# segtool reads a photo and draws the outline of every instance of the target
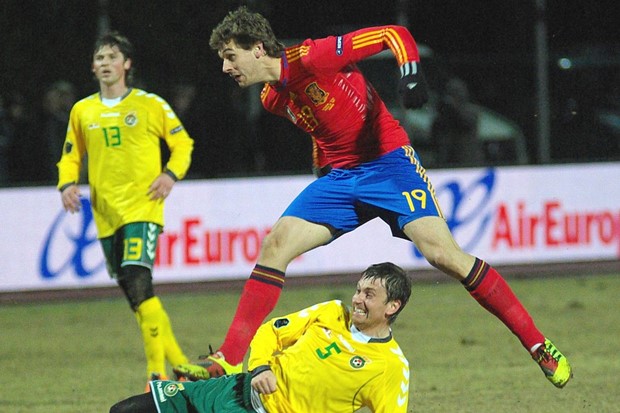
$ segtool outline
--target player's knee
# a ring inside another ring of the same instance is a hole
[[[449,275],[457,279],[461,279],[465,277],[471,268],[471,264],[472,260],[470,255],[457,248],[452,249],[448,248],[427,248],[423,254],[426,259],[432,266]]]
[[[449,270],[454,266],[454,262],[457,258],[459,250],[458,247],[451,245],[442,245],[438,243],[422,243],[418,248],[427,261],[434,267],[443,271]]]
[[[142,302],[154,296],[151,272],[149,268],[133,265],[130,265],[121,267],[117,280],[119,285],[123,291],[132,309],[135,311]]]
[[[441,270],[445,270],[449,263],[447,256],[443,250],[439,248],[433,248],[425,250],[424,256],[426,259],[432,266]]]
[[[281,256],[281,251],[283,247],[283,241],[281,236],[278,233],[272,232],[265,236],[262,242],[260,252],[260,258],[262,259],[269,260],[275,257]]]

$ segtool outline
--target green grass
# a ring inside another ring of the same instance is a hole
[[[416,283],[410,303],[394,325],[395,335],[409,359],[412,370],[410,412],[509,412],[513,413],[592,412],[620,412],[620,361],[617,356],[620,345],[620,274],[604,276],[549,278],[533,280],[510,280],[511,285],[544,333],[553,340],[573,364],[575,377],[563,390],[556,389],[548,382],[515,337],[497,320],[476,304],[456,282],[445,279],[440,283]],[[145,367],[140,338],[135,319],[119,292],[119,298],[51,303],[5,305],[0,307],[0,412],[62,413],[107,412],[112,403],[142,391],[145,383]],[[228,293],[187,293],[163,294],[162,298],[182,347],[192,356],[206,352],[209,344],[220,345],[232,317],[239,295],[239,290]],[[290,312],[319,301],[336,298],[349,302],[353,289],[338,285],[319,287],[287,287],[273,315]]]

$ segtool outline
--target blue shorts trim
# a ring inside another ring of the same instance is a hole
[[[351,231],[376,217],[380,218],[390,226],[394,236],[408,239],[401,230],[408,223],[422,217],[431,216],[443,217],[432,186],[416,154],[411,146],[405,146],[376,159],[351,169],[333,169],[329,174],[312,182],[296,197],[281,216],[293,216],[312,222],[329,226],[334,232],[334,238]]]

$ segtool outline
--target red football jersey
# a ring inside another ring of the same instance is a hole
[[[419,62],[417,46],[412,36],[406,28],[399,26],[383,26],[358,30],[342,36],[333,36],[316,40],[309,39],[298,45],[286,49],[282,59],[280,80],[275,84],[266,84],[261,93],[261,100],[267,110],[291,120],[295,125],[311,134],[316,143],[315,164],[320,167],[330,164],[335,168],[351,168],[387,153],[404,145],[409,145],[410,141],[405,131],[390,113],[372,86],[365,78],[354,63],[389,48],[394,54],[398,66],[410,61]]]

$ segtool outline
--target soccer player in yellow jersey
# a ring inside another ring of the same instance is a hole
[[[376,413],[407,413],[409,388],[409,368],[407,359],[392,335],[391,325],[408,302],[411,292],[411,282],[405,271],[392,263],[386,262],[369,266],[362,274],[349,307],[337,300],[321,303],[295,313],[273,319],[261,326],[252,340],[249,362],[250,372],[193,382],[151,381],[151,393],[135,396],[118,403],[111,408],[110,413],[219,413],[223,412],[316,413],[354,412],[365,407]]]
[[[62,156],[58,164],[59,176],[58,186],[64,208],[71,213],[79,212],[82,205],[78,183],[81,168],[87,154],[91,205],[99,239],[102,245],[109,274],[116,280],[127,298],[140,326],[147,360],[147,379],[166,378],[166,359],[172,366],[187,360],[174,337],[169,318],[153,288],[152,271],[158,236],[164,225],[164,201],[171,191],[175,182],[184,177],[190,165],[193,142],[180,121],[168,104],[159,96],[130,87],[133,47],[128,39],[114,31],[96,40],[91,69],[99,83],[100,91],[77,102],[72,108]],[[170,150],[170,158],[163,169],[160,143],[163,139]]]

